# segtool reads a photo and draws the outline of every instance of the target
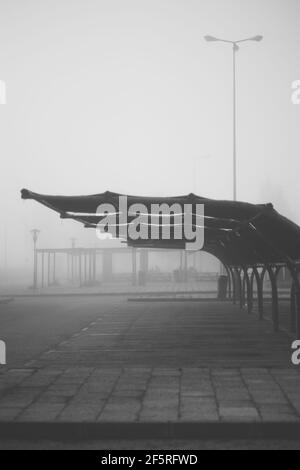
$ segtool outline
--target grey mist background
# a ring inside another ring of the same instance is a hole
[[[7,104],[0,106],[0,141],[1,175],[0,198],[1,221],[0,232],[0,270],[3,274],[7,270],[30,271],[32,263],[32,241],[29,230],[37,226],[41,231],[40,245],[62,246],[70,245],[70,237],[76,237],[80,243],[94,247],[98,242],[94,234],[69,221],[59,221],[57,215],[37,204],[21,202],[19,191],[23,186],[37,192],[68,195],[96,193],[107,190],[144,195],[174,195],[192,192],[212,198],[232,199],[232,73],[231,50],[225,44],[209,45],[202,38],[206,34],[233,39],[264,34],[264,43],[245,45],[238,55],[238,199],[256,203],[273,202],[278,210],[300,223],[298,207],[299,189],[299,137],[300,107],[291,104],[291,83],[300,77],[300,4],[298,0],[92,0],[0,0],[0,79],[5,80],[7,88]]]

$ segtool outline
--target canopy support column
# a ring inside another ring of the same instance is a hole
[[[296,333],[296,339],[300,340],[300,288],[299,273],[298,269],[296,265],[288,265],[293,281],[292,293],[292,297],[293,301],[291,307],[291,327]]]
[[[39,286],[39,253],[40,255],[39,251],[36,250],[35,257],[35,272],[34,285],[34,289],[37,289]]]
[[[90,251],[89,254],[89,285],[92,285],[93,283],[93,266],[92,251]]]
[[[51,270],[51,254],[52,253],[48,252],[47,267],[47,288],[48,286],[49,288],[51,280],[50,282],[51,276],[50,278]]]
[[[241,271],[239,268],[235,268],[236,279],[237,293],[237,298],[239,301],[240,307],[242,310],[243,306],[243,292],[241,275]]]
[[[188,255],[187,251],[184,251],[184,255],[183,253],[184,259],[184,282],[187,283],[188,281]]]
[[[227,271],[228,283],[228,297],[231,301],[232,297],[232,284],[231,271],[227,265],[223,265],[225,266],[226,273]]]
[[[236,304],[237,298],[237,292],[236,279],[235,270],[233,268],[229,268],[231,274],[232,282],[232,300],[234,305]]]
[[[297,308],[296,289],[294,281],[293,281],[291,289],[290,306],[290,329],[291,333],[295,333],[296,331],[296,324]]]
[[[56,254],[54,251],[53,256],[53,285],[56,285]]]
[[[79,271],[79,284],[81,288],[82,286],[82,252],[80,251],[78,255],[79,269],[78,267]]]
[[[247,290],[247,309],[249,314],[251,314],[253,309],[253,293],[251,284],[248,272],[248,268],[243,268],[244,276],[244,285],[246,286]]]
[[[44,288],[44,267],[45,263],[44,258],[44,252],[42,252],[42,288]]]
[[[94,284],[96,284],[97,272],[97,257],[96,250],[93,255],[93,280]]]
[[[87,284],[87,254],[88,253],[84,252],[84,286],[88,285]]]
[[[113,274],[113,265],[112,252],[109,250],[105,250],[103,253],[103,275],[104,281],[109,282],[113,281],[112,280]]]
[[[136,250],[134,247],[132,250],[132,285],[135,286],[136,286],[137,282],[137,255]]]
[[[298,279],[298,284],[296,290],[296,310],[297,308],[296,315],[296,329],[297,339],[300,339],[300,286],[299,281]]]
[[[253,266],[253,270],[251,280],[252,296],[253,294],[253,288],[254,278],[256,279],[257,291],[258,312],[260,321],[261,320],[263,320],[264,315],[263,294],[263,282],[257,268]]]
[[[74,253],[74,249],[72,249],[71,258],[71,281],[73,285],[74,283],[74,278],[75,280],[74,271],[74,266],[75,262],[74,257],[75,259]]]
[[[144,249],[142,249],[140,253],[140,282],[142,285],[146,285],[148,276],[149,259],[148,258],[148,251]]]
[[[274,329],[275,333],[279,331],[279,312],[278,291],[276,269],[273,268],[269,266],[267,266],[267,271],[269,275],[271,284],[272,292],[272,317]]]

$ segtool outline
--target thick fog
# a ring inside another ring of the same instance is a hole
[[[29,232],[33,227],[41,230],[39,245],[46,247],[71,246],[70,238],[75,236],[77,245],[99,246],[95,234],[70,221],[61,221],[58,215],[32,201],[20,201],[20,190],[24,187],[36,192],[71,195],[99,193],[107,190],[138,195],[176,195],[194,192],[206,197],[232,199],[232,52],[229,45],[204,42],[203,35],[210,34],[234,40],[260,34],[264,35],[264,42],[243,44],[238,54],[238,199],[256,203],[272,202],[278,210],[300,224],[298,208],[300,163],[299,150],[300,106],[291,104],[292,82],[300,78],[300,0],[0,0],[0,79],[6,83],[8,103],[0,106],[0,144],[1,166],[0,204],[1,214],[0,241],[0,271],[8,270],[20,273],[30,271],[32,260],[32,240]]]

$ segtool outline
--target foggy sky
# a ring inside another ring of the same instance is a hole
[[[75,236],[80,244],[96,245],[95,233],[86,231],[74,222],[60,220],[58,215],[31,201],[21,201],[19,191],[24,187],[37,192],[53,194],[89,194],[110,191],[142,195],[178,195],[194,192],[202,196],[224,199],[232,199],[232,53],[229,45],[204,42],[203,35],[210,34],[234,40],[259,34],[264,34],[264,42],[244,44],[238,55],[238,199],[256,203],[274,202],[275,208],[300,224],[300,214],[298,210],[299,189],[300,107],[291,104],[291,83],[300,78],[300,0],[0,0],[0,79],[5,80],[7,88],[7,104],[0,106],[1,197],[0,264],[4,263],[4,238],[7,244],[7,264],[22,266],[30,260],[32,247],[29,229],[36,227],[42,230],[40,246],[70,246],[70,237]]]

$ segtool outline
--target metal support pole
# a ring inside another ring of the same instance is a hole
[[[242,307],[244,308],[246,304],[246,281],[245,272],[244,274],[242,270],[241,272],[242,284]]]
[[[253,291],[253,285],[254,279],[256,279],[257,291],[258,311],[260,320],[263,320],[264,314],[263,295],[263,282],[256,267],[253,268],[253,269],[251,281],[252,283],[252,293]]]
[[[231,275],[232,281],[232,298],[233,304],[236,304],[237,296],[236,276],[235,272],[236,271],[232,268],[230,268]]]
[[[180,261],[179,278],[179,282],[182,282],[183,276],[184,265],[183,260],[184,253],[181,249],[180,254]]]
[[[74,283],[74,251],[72,248],[71,259],[71,281],[73,285]]]
[[[237,96],[236,89],[236,54],[238,50],[236,44],[233,44],[233,200],[236,201],[237,199],[237,131],[236,100]]]
[[[291,309],[291,320],[292,326],[296,333],[296,339],[300,341],[300,289],[299,272],[297,266],[288,265],[289,270],[291,274],[293,281],[293,296],[294,302]]]
[[[36,241],[34,241],[34,269],[33,284],[33,288],[36,289],[37,289],[37,254]]]
[[[237,300],[239,300],[240,308],[243,308],[243,299],[242,286],[241,273],[239,269],[237,268],[235,268],[236,282],[236,286]]]
[[[277,278],[276,274],[273,269],[272,267],[268,266],[267,269],[270,278],[272,291],[272,316],[273,324],[275,332],[279,332],[279,308],[278,295]]]
[[[47,284],[49,288],[50,284],[50,282],[51,276],[50,278],[51,266],[51,254],[52,253],[48,252],[47,269]]]
[[[93,257],[93,282],[96,283],[97,272],[97,268],[96,264],[97,260],[97,254],[95,250]]]
[[[44,288],[44,252],[42,252],[42,288]]]
[[[244,282],[247,289],[247,308],[248,314],[251,314],[253,309],[253,297],[252,284],[251,284],[247,268],[244,268]]]
[[[56,283],[56,254],[54,251],[53,256],[53,285],[57,284]]]
[[[187,251],[184,251],[184,282],[187,283],[188,281],[188,255]]]
[[[81,251],[79,251],[78,256],[78,261],[79,277],[79,284],[81,288],[82,286],[82,255]]]
[[[141,282],[144,286],[147,282],[148,270],[148,252],[146,249],[142,249],[140,253],[140,264],[141,268],[140,269],[142,277]]]
[[[232,284],[231,275],[231,271],[228,267],[227,265],[224,265],[227,274],[228,282],[228,297],[231,301],[232,297]]]
[[[297,339],[299,339],[300,341],[300,288],[299,281],[298,279],[298,284],[296,288],[296,329]]]
[[[36,249],[36,257],[35,264],[36,262],[35,272],[36,270],[35,279],[35,287],[33,288],[38,288],[39,282],[39,253]]]
[[[88,254],[88,269],[89,267],[88,272],[89,276],[88,278],[88,282],[91,286],[92,282],[92,255],[91,250]]]
[[[137,255],[136,250],[134,247],[132,250],[132,282],[133,286],[136,286],[137,282]]]
[[[297,332],[296,331],[296,323],[297,307],[296,292],[295,283],[293,282],[291,289],[290,311],[290,331],[293,333]]]
[[[87,254],[85,251],[84,256],[84,284],[86,287],[87,281]]]

